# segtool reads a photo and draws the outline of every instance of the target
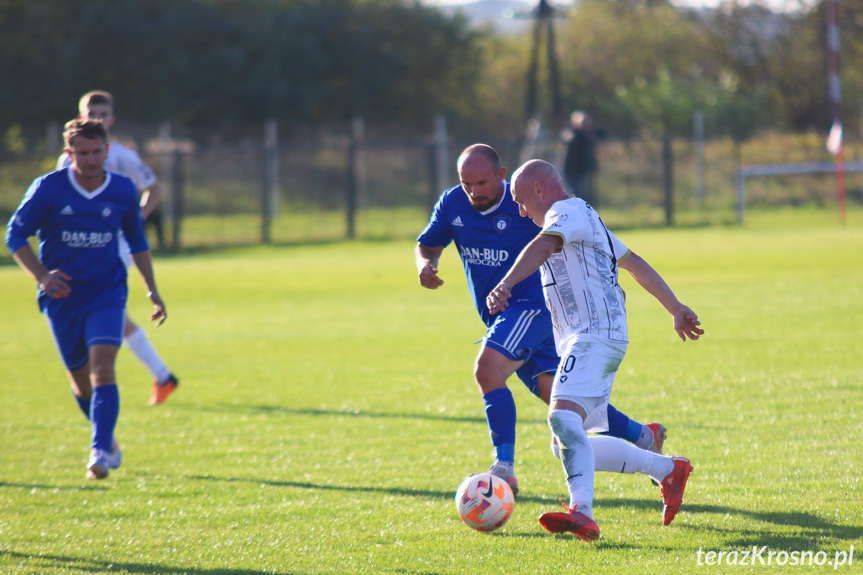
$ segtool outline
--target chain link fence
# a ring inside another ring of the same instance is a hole
[[[455,162],[462,149],[475,142],[459,138],[367,139],[348,136],[328,139],[248,142],[241,144],[195,145],[173,142],[167,151],[164,145],[141,145],[141,155],[156,171],[168,194],[162,208],[164,236],[161,242],[150,233],[154,249],[173,251],[264,243],[283,244],[341,240],[347,238],[367,240],[412,239],[421,231],[441,190],[458,183]],[[670,222],[679,226],[734,224],[737,218],[736,176],[741,164],[828,160],[821,138],[802,136],[772,136],[740,146],[729,140],[672,141],[670,159],[660,140],[604,140],[599,144],[598,207],[610,228],[662,226],[669,224],[667,189],[672,189]],[[748,203],[763,208],[810,203],[822,205],[836,203],[835,176],[829,174],[764,178],[747,183]],[[33,178],[55,169],[56,153],[44,153],[0,160],[0,217],[7,222]],[[523,143],[520,138],[500,139],[479,139],[497,149],[510,174],[522,161]],[[531,155],[562,165],[564,145],[547,138],[536,142]],[[847,174],[848,202],[863,201],[863,175]],[[846,159],[860,160],[863,152],[858,143],[846,146]],[[665,167],[670,160],[672,179],[666,180]],[[0,258],[10,259],[5,250]]]

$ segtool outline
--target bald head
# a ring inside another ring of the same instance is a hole
[[[554,195],[554,201],[565,199],[568,195],[559,172],[555,166],[543,160],[533,159],[525,163],[514,172],[511,181],[512,187],[518,187],[532,184],[535,182],[541,182],[546,190],[546,193]]]
[[[519,206],[520,215],[530,217],[538,226],[542,227],[545,215],[551,206],[558,201],[569,198],[559,173],[555,167],[549,163],[542,160],[530,160],[516,170],[513,175],[510,188],[513,199]]]
[[[472,163],[478,160],[488,162],[492,170],[499,170],[502,166],[501,160],[498,154],[492,147],[485,144],[474,144],[465,149],[460,155],[457,161],[457,169],[461,170],[462,166],[466,163]]]
[[[586,113],[582,111],[578,110],[573,112],[570,117],[571,126],[576,129],[582,129],[586,130],[590,129],[592,124],[592,120],[590,116]]]

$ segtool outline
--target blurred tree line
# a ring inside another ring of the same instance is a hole
[[[47,121],[62,122],[74,116],[76,99],[89,89],[105,89],[115,93],[122,122],[170,122],[189,129],[233,134],[259,128],[265,119],[274,118],[286,129],[345,127],[356,115],[385,131],[429,133],[435,113],[445,113],[453,133],[507,135],[523,132],[526,119],[523,115],[531,35],[501,36],[413,0],[39,0],[0,0],[0,132],[6,136],[5,151],[42,135]],[[661,0],[581,0],[555,21],[565,110],[590,110],[597,123],[616,136],[627,137],[645,133],[669,136],[690,135],[694,110],[703,112],[709,134],[743,141],[760,129],[827,131],[828,127],[825,2],[809,10],[777,15],[756,4],[742,7],[729,2],[714,11],[682,11]],[[846,135],[854,135],[863,111],[863,2],[840,4],[841,76]],[[550,108],[550,94],[540,92],[542,104]]]

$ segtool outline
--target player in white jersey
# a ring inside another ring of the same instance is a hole
[[[477,310],[488,328],[474,366],[475,380],[483,396],[486,418],[496,458],[488,472],[506,480],[517,498],[520,489],[515,474],[516,404],[506,382],[514,372],[533,394],[548,404],[554,374],[560,359],[555,350],[551,316],[544,303],[540,275],[536,273],[513,290],[513,304],[503,313],[492,316],[486,306],[486,297],[510,269],[517,255],[541,230],[534,223],[519,216],[519,208],[510,196],[505,169],[496,150],[484,144],[474,144],[465,149],[459,157],[457,167],[460,184],[443,192],[432,213],[429,223],[419,236],[415,251],[420,284],[428,289],[437,289],[445,283],[438,273],[438,264],[443,251],[451,242],[457,248],[463,263],[469,290]],[[643,424],[608,405],[608,434],[661,453],[666,428],[659,423]]]
[[[618,282],[618,267],[625,269],[673,315],[675,330],[682,340],[699,338],[704,332],[695,313],[679,301],[662,277],[643,259],[632,252],[608,230],[592,207],[579,198],[569,196],[557,169],[545,161],[531,160],[515,171],[511,183],[511,193],[522,217],[528,216],[543,229],[522,251],[509,271],[487,297],[488,310],[494,315],[507,309],[514,286],[540,269],[546,305],[552,313],[556,346],[561,358],[552,386],[548,420],[552,432],[557,439],[570,495],[570,502],[563,512],[544,513],[539,522],[550,532],[571,532],[585,541],[594,541],[599,535],[599,528],[593,517],[594,470],[612,470],[604,467],[623,464],[619,471],[644,473],[659,483],[664,503],[663,524],[670,524],[680,507],[686,482],[692,469],[691,461],[682,457],[668,457],[646,451],[613,437],[587,435],[586,431],[600,431],[607,428],[606,411],[615,375],[627,349],[628,339],[624,293]]]
[[[145,221],[153,215],[164,195],[164,191],[158,181],[155,173],[140,157],[136,152],[114,141],[110,146],[105,166],[105,170],[123,175],[131,179],[139,191],[141,211]],[[124,340],[133,353],[155,378],[149,405],[162,404],[180,383],[164,362],[148,338],[143,329],[133,322],[127,313],[125,317]],[[101,121],[108,130],[115,123],[113,95],[103,91],[90,91],[79,100],[79,119]],[[128,269],[132,261],[129,246],[121,232],[120,239],[120,256]],[[58,160],[57,168],[61,169],[69,166],[70,162],[68,155],[64,153]]]

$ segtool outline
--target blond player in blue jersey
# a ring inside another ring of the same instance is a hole
[[[39,307],[47,319],[58,350],[66,367],[77,403],[91,423],[90,457],[87,464],[87,477],[101,480],[121,464],[121,452],[114,438],[120,404],[115,372],[116,357],[122,341],[124,317],[128,294],[127,271],[119,256],[118,231],[122,230],[128,241],[132,258],[146,284],[149,298],[156,308],[150,319],[161,325],[167,317],[165,306],[157,290],[149,246],[145,235],[135,185],[129,178],[103,170],[108,151],[107,132],[102,122],[78,120],[67,122],[64,133],[65,148],[72,166],[36,178],[8,224],[5,241],[16,262],[37,281]],[[38,259],[27,240],[34,235],[39,239]]]
[[[556,347],[561,359],[552,384],[548,420],[552,433],[557,439],[571,501],[564,512],[549,512],[540,516],[540,523],[551,533],[571,532],[585,541],[594,541],[599,535],[599,528],[593,516],[594,471],[608,466],[611,461],[624,462],[620,471],[645,473],[659,484],[664,503],[663,524],[670,525],[681,505],[685,486],[693,466],[685,457],[666,457],[606,436],[588,436],[586,431],[601,431],[608,428],[606,413],[614,379],[629,344],[624,293],[618,281],[619,268],[626,269],[642,287],[657,299],[673,317],[673,327],[680,338],[696,340],[704,333],[697,315],[679,300],[665,281],[646,261],[631,251],[609,231],[593,208],[581,199],[569,196],[557,169],[545,161],[531,160],[515,171],[511,185],[511,197],[518,205],[520,214],[541,227],[541,232],[521,251],[512,267],[489,294],[486,303],[491,314],[505,313],[519,284],[540,270],[546,305],[551,312]]]
[[[163,198],[164,192],[154,172],[140,157],[137,153],[118,142],[113,142],[110,146],[105,165],[106,170],[126,176],[134,182],[140,195],[140,206],[145,222],[154,217],[159,204]],[[124,332],[124,341],[131,351],[153,376],[152,390],[149,405],[155,405],[163,403],[171,393],[177,389],[179,381],[162,359],[142,328],[132,321],[127,312],[125,317]],[[79,119],[101,121],[108,130],[115,122],[113,95],[104,91],[90,91],[79,99]],[[121,256],[127,268],[131,265],[131,259],[127,243],[121,234],[120,241]],[[58,160],[57,168],[61,169],[70,166],[70,157],[64,153]],[[161,239],[161,228],[158,233]]]

